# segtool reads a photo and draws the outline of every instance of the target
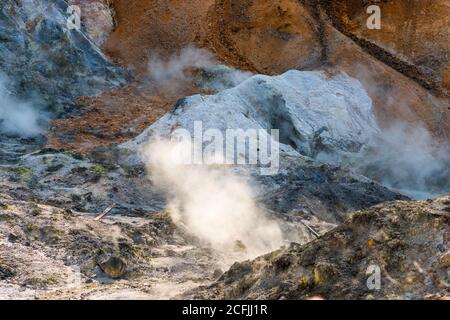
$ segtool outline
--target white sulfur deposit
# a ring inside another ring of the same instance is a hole
[[[227,129],[266,129],[269,133],[271,129],[280,129],[280,143],[291,146],[304,155],[313,156],[320,152],[337,153],[356,152],[379,130],[373,114],[371,100],[359,82],[342,73],[332,77],[320,72],[304,72],[293,70],[282,75],[274,77],[259,75],[254,76],[235,87],[211,96],[196,95],[182,99],[178,102],[173,111],[168,113],[135,139],[123,145],[124,148],[135,149],[154,135],[169,136],[176,128],[185,128],[193,134],[195,121],[201,121],[204,130],[217,129],[225,133]]]

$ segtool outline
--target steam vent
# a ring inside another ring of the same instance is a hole
[[[258,300],[361,300],[450,300],[450,0],[332,0],[0,0],[0,300],[174,300],[174,306],[162,312],[173,313],[173,318],[222,317],[227,310],[220,300],[252,300],[230,308],[232,314],[254,318],[265,314],[276,317],[275,309]]]

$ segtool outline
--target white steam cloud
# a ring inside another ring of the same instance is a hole
[[[23,137],[31,137],[37,135],[41,132],[39,125],[39,114],[31,102],[21,101],[13,97],[10,92],[6,88],[7,79],[4,75],[0,75],[0,132],[7,134],[15,135]]]
[[[415,199],[421,199],[432,198],[450,192],[450,147],[448,143],[440,144],[436,143],[430,133],[421,126],[409,126],[404,123],[396,123],[381,131],[361,153],[356,161],[357,171],[380,182],[384,185]]]
[[[184,89],[194,84],[196,79],[195,72],[200,70],[204,72],[203,76],[206,76],[204,87],[211,90],[219,91],[237,85],[252,76],[252,73],[235,70],[231,68],[219,65],[213,54],[207,50],[190,46],[183,49],[178,53],[173,55],[166,59],[157,54],[153,54],[149,59],[148,68],[149,79],[154,88],[161,91],[172,94],[182,93]]]
[[[371,97],[381,101],[385,104],[384,108],[395,107],[397,116],[396,120],[380,130],[380,134],[376,135],[368,145],[356,158],[351,161],[351,165],[360,173],[381,183],[387,187],[400,192],[414,199],[422,199],[431,198],[450,193],[450,148],[449,141],[438,142],[426,128],[417,123],[406,123],[417,118],[408,102],[419,98],[413,89],[409,98],[406,92],[397,92],[394,87],[386,86],[385,79],[374,75],[373,70],[369,70],[366,65],[357,65],[354,76],[361,81]],[[387,123],[386,119],[382,122]]]
[[[202,69],[210,67],[216,64],[214,57],[209,51],[192,47],[188,47],[181,50],[179,53],[172,56],[165,60],[158,55],[154,55],[150,58],[149,65],[149,70],[150,78],[161,85],[166,85],[183,84],[192,80],[192,76],[188,72],[191,68]]]
[[[183,164],[184,156],[188,155],[191,149],[191,144],[185,141],[181,142],[176,142],[166,139],[156,139],[149,143],[143,150],[143,157],[147,164],[150,177],[155,185],[165,191],[168,201],[168,207],[175,223],[185,227],[190,233],[198,238],[203,244],[211,247],[225,256],[228,263],[238,260],[253,258],[261,254],[275,250],[283,244],[282,232],[278,223],[270,219],[259,209],[254,201],[251,189],[245,182],[231,172],[219,167]]]

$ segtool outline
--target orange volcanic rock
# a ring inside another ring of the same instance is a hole
[[[219,55],[226,55],[224,60],[228,61],[227,56],[235,57],[238,66],[258,71],[267,74],[278,74],[290,69],[317,66],[322,57],[320,30],[317,26],[314,16],[296,0],[251,1],[225,0],[217,0],[209,19],[209,25],[213,27],[208,35],[211,45]]]
[[[446,0],[418,0],[372,1],[380,7],[381,17],[381,29],[370,29],[365,25],[369,15],[366,11],[368,4],[359,0],[347,0],[345,1],[326,1],[327,11],[338,29],[366,48],[380,60],[419,82],[425,87],[439,91],[446,91],[450,90],[448,79],[450,54],[450,2]]]
[[[449,5],[447,1],[434,1],[432,6],[427,7],[431,2],[427,0],[417,0],[415,6],[409,1],[374,1],[380,6],[382,14],[382,30],[369,30],[366,26],[368,15],[366,10],[369,3],[353,0],[344,1],[282,0],[241,1],[237,0],[218,0],[210,13],[209,22],[213,27],[207,36],[208,44],[220,58],[230,64],[262,73],[277,74],[293,68],[304,69],[335,67],[360,80],[373,100],[378,120],[382,126],[397,120],[424,125],[440,138],[450,139],[450,101],[447,89],[450,82],[450,72],[448,62],[450,51],[450,34]]]
[[[81,153],[93,150],[95,148],[124,142],[136,136],[152,123],[158,119],[168,111],[175,101],[162,98],[150,95],[146,95],[136,88],[130,86],[122,89],[106,92],[101,95],[93,97],[83,97],[79,99],[80,110],[77,111],[78,115],[63,119],[59,119],[52,122],[52,126],[48,138],[48,146],[58,149],[74,150]]]
[[[208,9],[215,0],[114,0],[113,5],[116,14],[117,28],[105,45],[106,52],[125,65],[136,67],[139,72],[147,63],[151,52],[158,52],[164,54],[170,54],[196,41],[204,25],[204,21]]]

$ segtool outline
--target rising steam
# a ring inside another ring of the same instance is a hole
[[[166,59],[161,58],[159,55],[155,54],[151,56],[148,66],[150,81],[156,89],[173,94],[180,92],[193,81],[193,75],[192,71],[196,69],[203,69],[215,65],[215,60],[213,56],[209,51],[192,47],[188,47],[183,49],[178,53]]]
[[[382,130],[360,154],[356,162],[357,171],[380,182],[389,188],[397,190],[415,199],[422,199],[435,197],[450,192],[450,148],[448,144],[437,144],[431,135],[425,128],[418,126],[409,126],[404,123],[396,123]]]
[[[212,53],[207,50],[190,46],[183,49],[178,53],[173,55],[166,59],[157,54],[152,54],[149,60],[148,67],[149,80],[154,89],[161,91],[162,93],[177,94],[183,93],[186,88],[193,85],[198,85],[215,91],[219,91],[237,85],[253,75],[249,72],[244,72],[220,65]],[[207,77],[199,82],[205,81],[205,83],[195,83],[197,79],[196,72],[201,71],[200,78]]]
[[[13,97],[10,92],[6,88],[7,78],[0,74],[0,132],[7,134],[20,136],[21,137],[31,137],[39,134],[41,130],[39,124],[39,114],[36,110],[31,102],[21,101]]]
[[[191,143],[157,139],[148,144],[143,151],[143,156],[148,166],[148,172],[155,185],[165,191],[168,201],[168,207],[175,223],[184,226],[204,244],[228,256],[230,261],[255,257],[278,248],[283,244],[282,235],[279,225],[265,216],[254,202],[251,189],[243,180],[223,168],[183,164],[183,157],[189,154],[191,147]]]

